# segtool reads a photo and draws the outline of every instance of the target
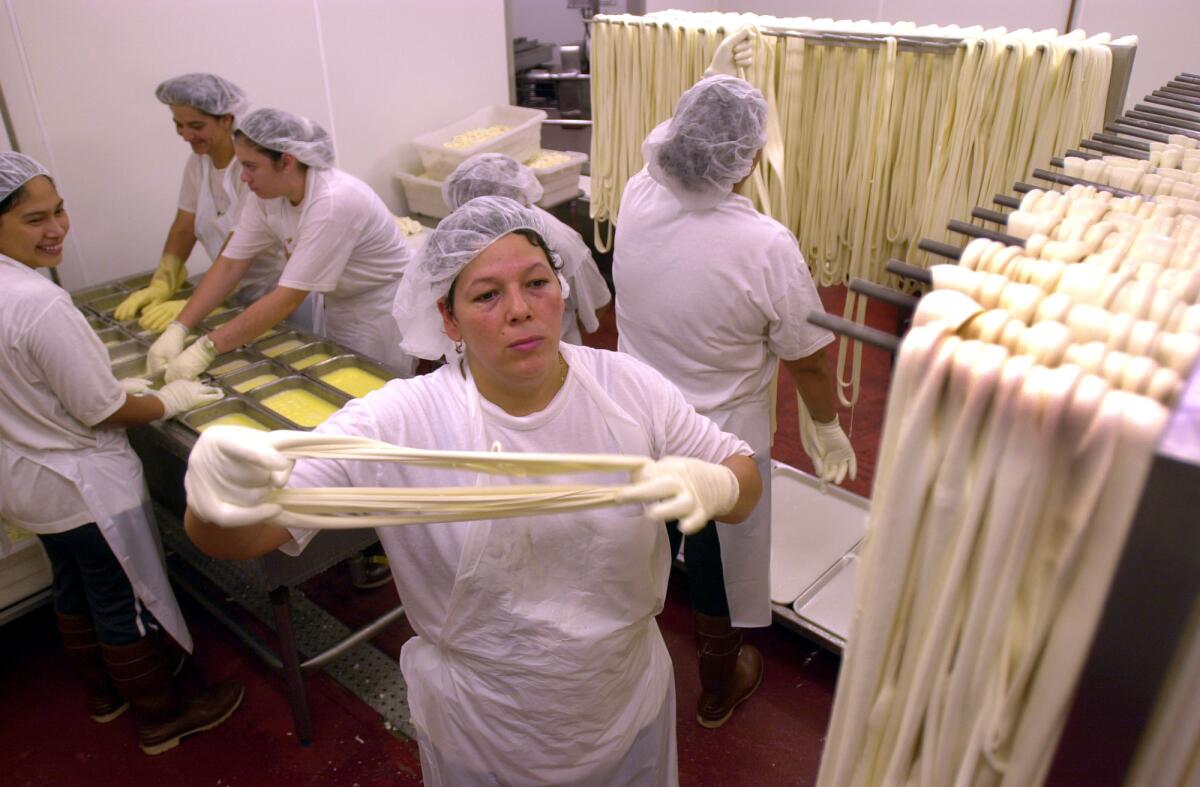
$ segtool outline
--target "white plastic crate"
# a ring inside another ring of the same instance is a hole
[[[541,124],[547,114],[541,110],[503,105],[493,105],[480,110],[459,121],[433,132],[415,137],[413,141],[428,175],[436,180],[444,179],[463,161],[473,155],[484,152],[497,152],[506,154],[519,161],[526,161],[540,149]],[[498,125],[509,126],[510,130],[468,148],[458,149],[446,148],[445,144],[463,132]]]
[[[450,211],[443,199],[441,188],[443,182],[418,175],[405,172],[399,172],[395,175],[401,182],[407,203],[409,212],[440,219],[448,215]]]
[[[589,156],[585,153],[570,151],[546,151],[563,153],[569,157],[568,161],[546,168],[533,170],[543,188],[543,197],[537,204],[543,208],[551,207],[575,196],[579,191],[579,182],[582,168]]]

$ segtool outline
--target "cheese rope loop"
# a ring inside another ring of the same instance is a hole
[[[650,484],[629,483],[622,485],[593,485],[533,484],[484,487],[389,488],[298,488],[274,490],[267,499],[285,508],[276,521],[285,526],[318,529],[344,529],[486,519],[570,512],[615,505],[652,502],[662,498],[661,490]],[[651,462],[648,458],[622,455],[528,453],[427,450],[403,447],[363,437],[280,430],[268,433],[269,442],[284,458],[392,462],[414,466],[472,471],[492,475],[524,477],[589,472],[635,472]]]

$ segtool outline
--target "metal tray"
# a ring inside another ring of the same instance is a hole
[[[258,422],[272,430],[299,428],[286,420],[248,400],[240,397],[228,397],[217,402],[188,412],[180,416],[179,420],[192,431],[199,435],[201,427],[222,417],[234,414],[244,415]]]
[[[111,325],[97,329],[94,329],[96,334],[108,349],[118,344],[129,341],[133,338],[120,328]]]
[[[274,382],[274,380],[259,383],[252,387],[240,390],[238,386],[256,377],[266,374],[273,374],[277,380],[293,375],[292,369],[276,361],[267,359],[222,376],[218,379],[218,383],[229,393],[233,395],[244,393],[268,382]]]
[[[354,396],[349,392],[341,389],[323,379],[323,375],[348,367],[358,368],[368,373],[386,380],[396,379],[398,375],[390,371],[380,364],[365,358],[354,355],[341,355],[313,365],[304,370],[305,375],[349,396]]]
[[[204,332],[210,332],[230,321],[240,314],[242,310],[240,307],[231,308],[225,307],[224,311],[222,311],[207,317],[199,323],[199,328]]]
[[[110,360],[110,365],[116,364],[131,359],[145,359],[147,352],[146,346],[134,339],[128,338],[125,341],[106,347]]]
[[[155,271],[144,273],[128,277],[119,281],[120,286],[130,291],[144,288],[148,286],[155,272]]]
[[[772,534],[771,555],[771,600],[776,603],[790,605],[809,587],[859,542],[865,533],[869,506],[867,499],[833,486],[823,486],[817,478],[790,466],[777,462],[772,465],[771,482]]]
[[[116,309],[128,296],[129,293],[122,291],[118,291],[88,301],[85,305],[92,311],[105,317],[111,320]]]
[[[160,389],[165,382],[164,377],[165,371],[161,371],[155,375],[149,377],[146,373],[146,364],[144,355],[112,364],[112,373],[119,380],[131,378],[144,378],[150,381],[152,389]]]
[[[298,373],[308,367],[345,354],[346,350],[340,346],[328,341],[315,341],[276,356],[278,361],[287,365]],[[313,356],[322,353],[329,357],[316,361],[304,362]]]
[[[300,331],[292,331],[282,332],[270,337],[256,341],[250,346],[256,351],[267,357],[276,357],[307,344],[311,343],[316,340],[307,334]]]
[[[263,356],[254,350],[249,348],[236,349],[219,355],[208,368],[205,373],[211,377],[218,378],[240,370],[251,364],[257,363],[263,360]],[[232,368],[222,368],[231,364],[237,364]]]
[[[270,397],[286,391],[297,390],[305,391],[333,405],[339,409],[349,401],[349,397],[336,390],[303,376],[292,375],[256,388],[244,395],[265,409],[275,412],[264,402]],[[275,414],[297,425],[299,429],[310,429],[315,425],[298,424],[294,419],[279,413]]]
[[[848,635],[853,613],[857,576],[858,553],[857,548],[845,555],[832,566],[807,590],[794,602],[793,609],[803,622],[829,635],[843,646]]]
[[[77,305],[89,305],[93,302],[99,299],[108,297],[125,292],[122,288],[115,284],[105,284],[71,293],[72,301]]]
[[[102,317],[81,310],[90,327],[97,332],[113,326],[111,323]]]

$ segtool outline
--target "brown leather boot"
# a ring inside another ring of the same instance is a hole
[[[183,697],[172,672],[176,665],[165,647],[159,634],[153,633],[125,646],[102,645],[104,662],[119,692],[130,701],[139,719],[139,745],[146,754],[158,754],[174,748],[185,736],[215,727],[231,715],[241,702],[244,690],[240,683],[228,682],[205,688]]]
[[[67,653],[75,670],[86,686],[88,709],[91,718],[99,723],[106,723],[117,718],[129,707],[129,703],[122,699],[110,681],[102,660],[100,646],[93,624],[89,616],[64,613],[56,611],[57,624]]]
[[[697,722],[707,728],[717,728],[724,724],[731,716],[735,707],[750,697],[761,683],[763,670],[762,656],[754,646],[742,644],[742,632],[732,627],[730,617],[715,617],[694,612],[697,653],[702,691],[697,708]]]

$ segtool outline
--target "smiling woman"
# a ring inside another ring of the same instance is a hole
[[[185,166],[175,215],[158,266],[148,286],[131,294],[115,311],[116,319],[124,321],[141,314],[140,326],[160,333],[180,314],[186,301],[170,300],[186,280],[185,263],[198,241],[211,259],[216,260],[235,224],[248,192],[241,178],[240,164],[234,156],[233,136],[236,119],[248,111],[250,101],[242,88],[214,74],[188,73],[160,83],[154,96],[169,108],[176,132],[193,151]],[[236,298],[247,303],[269,290],[278,278],[284,260],[280,254],[268,251],[256,257],[243,277]]]
[[[185,700],[177,695],[172,663],[159,629],[190,651],[191,639],[167,580],[159,554],[140,463],[120,427],[148,423],[220,398],[221,392],[191,381],[170,384],[149,395],[132,395],[113,377],[105,347],[64,290],[34,271],[59,265],[70,222],[53,180],[39,163],[18,153],[0,152],[0,348],[0,504],[0,517],[38,536],[45,548],[53,573],[53,602],[64,643],[89,692],[88,710],[96,722],[109,722],[131,705],[139,716],[139,742],[148,754],[175,747],[181,737],[219,724],[241,702],[242,688],[232,683],[205,689]]]
[[[379,527],[378,531],[416,637],[405,644],[401,660],[427,785],[506,783],[669,785],[676,783],[672,666],[654,619],[664,600],[670,559],[663,519],[672,516],[699,528],[714,514],[735,523],[747,516],[760,495],[761,481],[747,445],[697,414],[662,376],[628,356],[559,342],[564,291],[557,272],[561,264],[538,214],[507,198],[481,196],[462,205],[439,225],[403,278],[393,310],[407,352],[450,361],[431,374],[392,382],[341,409],[312,433],[363,437],[421,451],[487,451],[492,445],[523,454],[622,454],[635,458],[668,488],[647,510],[631,505],[584,511],[521,511],[502,519]],[[277,525],[276,488],[370,496],[371,488],[475,487],[489,483],[476,464],[444,468],[374,461],[344,461],[344,457],[287,459],[260,432],[211,429],[202,436],[189,459],[187,529],[198,547],[220,558],[246,558],[278,548],[297,555],[317,531]],[[557,464],[520,483],[611,484],[623,480],[612,470],[569,471]]]

